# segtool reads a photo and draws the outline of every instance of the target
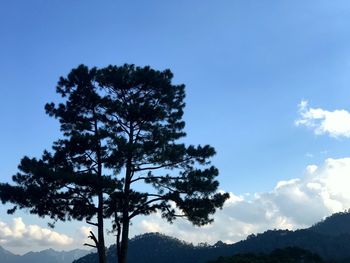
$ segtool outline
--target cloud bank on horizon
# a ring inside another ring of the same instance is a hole
[[[337,159],[327,158],[321,166],[313,164],[307,166],[303,175],[287,181],[279,181],[271,191],[263,193],[256,193],[240,196],[230,193],[230,198],[222,210],[217,212],[214,223],[199,230],[194,228],[187,222],[182,221],[167,227],[159,215],[143,219],[139,227],[140,232],[157,231],[172,235],[191,242],[206,241],[211,243],[221,240],[228,242],[235,242],[244,238],[253,233],[258,233],[270,229],[295,229],[308,227],[333,213],[344,211],[350,209],[350,193],[347,187],[350,183],[350,158],[341,158]],[[295,122],[295,126],[304,126],[312,130],[317,135],[327,135],[334,138],[350,138],[350,113],[345,110],[338,110],[330,111],[319,108],[313,108],[309,106],[308,101],[302,100],[298,106],[300,116]]]
[[[231,243],[241,240],[253,233],[259,233],[271,229],[295,229],[308,227],[325,217],[333,213],[350,209],[350,193],[347,188],[350,183],[350,158],[333,159],[329,157],[321,166],[311,165],[307,166],[304,173],[301,177],[285,181],[279,181],[273,189],[268,192],[247,194],[240,196],[230,193],[230,199],[225,203],[224,208],[216,212],[214,223],[200,228],[192,226],[189,222],[179,219],[173,224],[168,223],[157,214],[135,220],[131,229],[133,235],[148,232],[161,232],[195,244],[202,242],[214,243],[219,240]],[[11,223],[0,222],[0,244],[13,250],[23,246],[29,251],[28,243],[33,246],[67,249],[74,247],[81,247],[91,228],[84,226],[78,229],[76,236],[67,235],[34,225],[26,225],[21,218],[14,218]]]
[[[218,211],[215,215],[215,222],[212,224],[199,229],[194,227],[188,222],[180,220],[171,225],[164,221],[158,214],[149,217],[145,217],[139,224],[135,224],[133,231],[138,232],[162,232],[193,243],[204,242],[214,243],[219,240],[232,243],[241,240],[253,233],[259,233],[269,229],[295,229],[308,227],[325,217],[333,213],[347,210],[350,206],[350,193],[347,188],[350,182],[350,158],[333,159],[329,158],[320,167],[313,165],[307,166],[303,177],[278,182],[274,188],[270,192],[249,194],[242,196],[237,196],[233,192],[222,210]]]
[[[86,227],[84,226],[78,229],[74,237],[69,236],[47,228],[43,228],[37,225],[26,225],[21,217],[13,218],[11,222],[4,222],[0,220],[0,245],[9,248],[17,253],[22,253],[27,252],[31,249],[45,249],[49,247],[64,249],[69,249],[73,246],[79,246],[84,243],[87,239],[88,234],[91,229],[90,227]]]

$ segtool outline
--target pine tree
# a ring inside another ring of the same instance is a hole
[[[110,66],[100,69],[90,69],[82,65],[72,71],[67,78],[61,78],[56,91],[66,100],[57,106],[51,103],[46,105],[46,110],[49,115],[59,119],[64,138],[54,143],[53,152],[45,152],[41,160],[24,157],[19,167],[21,172],[12,178],[16,185],[0,184],[0,198],[4,203],[11,202],[21,208],[29,208],[31,212],[40,216],[48,215],[55,220],[84,219],[98,228],[98,236],[90,234],[98,250],[100,263],[105,263],[104,232],[103,218],[110,218],[114,220],[113,229],[116,235],[117,258],[119,263],[127,263],[129,229],[131,220],[140,215],[149,215],[158,211],[167,221],[172,222],[179,217],[186,218],[195,225],[201,226],[213,222],[212,216],[217,208],[221,208],[228,197],[228,193],[218,193],[218,170],[210,164],[210,159],[215,153],[214,148],[208,145],[202,146],[187,146],[180,140],[185,137],[183,116],[185,92],[185,85],[172,85],[173,75],[170,70],[160,71],[154,70],[149,67],[137,67],[128,64],[121,66]],[[96,215],[97,223],[89,222]]]
[[[178,217],[183,217],[200,226],[212,222],[211,216],[217,208],[221,208],[224,202],[228,198],[228,194],[217,193],[218,183],[215,179],[218,174],[218,170],[210,164],[209,158],[215,154],[215,149],[208,145],[202,146],[186,146],[178,140],[185,137],[183,115],[185,93],[183,85],[172,85],[173,75],[170,70],[160,71],[153,70],[149,67],[136,67],[132,65],[125,65],[121,67],[112,66],[102,69],[99,73],[98,82],[107,92],[107,98],[110,104],[106,115],[111,127],[115,127],[111,143],[114,148],[111,157],[110,168],[123,169],[118,178],[123,185],[122,191],[116,191],[110,198],[110,214],[114,216],[118,259],[119,263],[126,263],[130,221],[137,216],[150,214],[159,211],[165,219],[171,222]],[[155,190],[138,190],[134,185],[150,185]]]
[[[40,161],[34,158],[24,157],[19,166],[20,172],[12,178],[16,185],[0,184],[0,198],[3,203],[10,202],[17,205],[8,212],[12,213],[18,208],[29,208],[30,213],[36,214],[42,217],[48,216],[55,220],[69,220],[74,219],[81,220],[86,219],[87,223],[97,227],[97,238],[92,231],[89,236],[94,242],[93,246],[97,248],[100,263],[106,263],[103,219],[105,206],[104,194],[109,194],[115,191],[117,185],[110,175],[104,174],[103,169],[108,157],[108,148],[106,144],[108,132],[105,126],[105,110],[103,99],[98,93],[98,88],[95,81],[97,70],[94,68],[90,70],[82,65],[70,72],[67,78],[60,77],[57,87],[57,92],[63,97],[64,102],[57,105],[50,103],[45,106],[47,114],[58,119],[64,138],[54,142],[52,152],[45,151]],[[94,216],[98,217],[96,224],[90,221]]]

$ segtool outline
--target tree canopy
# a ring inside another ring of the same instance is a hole
[[[72,70],[66,78],[61,77],[56,90],[62,96],[63,102],[58,104],[50,103],[46,105],[46,112],[59,120],[63,137],[54,143],[51,151],[45,151],[41,159],[24,157],[19,167],[20,172],[13,177],[14,184],[4,183],[0,184],[0,198],[4,204],[8,202],[17,205],[8,212],[13,212],[17,208],[28,208],[30,212],[42,216],[47,215],[56,220],[86,219],[89,223],[98,226],[98,236],[91,234],[99,253],[100,262],[105,262],[103,218],[113,218],[113,229],[116,234],[116,247],[119,263],[126,263],[130,221],[138,215],[148,215],[158,211],[169,223],[181,216],[199,226],[210,223],[217,208],[221,208],[228,197],[228,193],[218,193],[218,170],[210,163],[210,159],[215,153],[214,148],[208,145],[200,146],[186,145],[180,140],[185,137],[183,116],[184,110],[185,86],[172,84],[173,75],[170,70],[158,71],[150,68],[125,64],[121,66],[110,66],[100,69],[92,68],[82,65]],[[97,223],[89,221],[97,216]]]

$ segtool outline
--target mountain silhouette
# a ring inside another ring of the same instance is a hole
[[[290,247],[299,247],[320,255],[324,260],[331,260],[339,262],[350,262],[350,212],[341,212],[333,215],[307,229],[303,229],[294,231],[286,230],[269,230],[259,234],[253,234],[247,237],[247,239],[233,244],[226,244],[220,241],[213,245],[195,245],[158,233],[150,233],[134,237],[130,241],[128,263],[134,263],[138,262],[149,263],[203,263],[210,260],[214,260],[221,256],[230,256],[241,253],[270,253],[275,250]],[[98,263],[96,254],[90,254],[75,261],[75,263]],[[108,263],[117,262],[115,247],[111,246],[108,250],[107,257]]]
[[[349,211],[345,211],[347,212],[342,212],[334,214],[330,216],[309,228],[312,231],[332,236],[336,236],[344,234],[350,234],[350,215]]]
[[[268,230],[263,233],[250,235],[246,239],[233,244],[229,244],[219,241],[213,245],[208,245],[204,243],[196,245],[159,233],[149,233],[137,236],[130,240],[129,249],[128,263],[197,263],[203,263],[223,257],[227,257],[244,253],[251,253],[268,255],[277,249],[283,249],[289,247],[298,247],[319,255],[325,260],[331,260],[335,262],[350,262],[350,213],[348,211],[334,214],[308,228],[294,231],[286,230]],[[96,254],[85,250],[57,251],[53,249],[49,249],[38,252],[29,252],[21,256],[14,254],[0,246],[0,263],[34,263],[38,262],[61,263],[98,263],[98,259]],[[107,252],[108,263],[117,263],[115,246],[111,246]]]
[[[319,256],[311,252],[300,248],[294,247],[288,247],[281,249],[277,249],[268,254],[264,253],[253,253],[237,254],[233,256],[229,257],[220,257],[214,261],[210,261],[207,263],[326,263],[329,261],[325,261]]]
[[[56,263],[69,263],[84,256],[90,252],[86,250],[77,249],[69,251],[57,251],[53,249],[48,249],[38,252],[29,252],[23,255],[16,255],[7,250],[0,246],[0,263],[35,263],[39,262]]]
[[[1,262],[11,263],[16,261],[14,260],[19,256],[17,255],[16,255],[0,246],[0,256]]]

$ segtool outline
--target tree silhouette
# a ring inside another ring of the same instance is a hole
[[[97,226],[97,238],[92,231],[89,236],[94,242],[93,246],[97,248],[100,263],[106,263],[103,220],[104,212],[104,194],[111,194],[117,186],[112,177],[103,173],[103,168],[108,158],[108,148],[106,144],[108,133],[105,122],[103,99],[99,94],[95,82],[97,70],[88,68],[83,65],[71,71],[67,78],[60,77],[57,87],[57,92],[63,97],[64,102],[57,105],[50,103],[45,106],[47,114],[58,119],[64,138],[53,143],[53,153],[45,151],[40,161],[34,158],[24,157],[19,166],[20,172],[12,178],[16,185],[0,184],[0,198],[3,203],[10,202],[17,205],[7,212],[13,213],[18,208],[29,208],[31,213],[41,216],[49,216],[55,220],[87,219],[87,223]],[[90,221],[93,216],[97,217],[96,224]]]
[[[228,193],[218,193],[217,169],[209,163],[216,150],[210,146],[186,146],[180,139],[185,137],[183,115],[185,93],[183,85],[175,85],[171,83],[173,76],[170,70],[157,71],[147,67],[136,67],[132,65],[123,65],[89,70],[85,65],[74,69],[67,79],[61,78],[57,91],[66,99],[66,104],[61,104],[56,107],[52,103],[46,106],[47,112],[60,120],[62,130],[66,139],[60,140],[53,145],[54,154],[46,152],[40,161],[33,159],[27,170],[20,168],[25,173],[14,176],[15,187],[5,183],[0,186],[0,197],[3,202],[11,202],[17,204],[20,208],[31,207],[31,212],[41,215],[49,215],[56,219],[74,218],[90,220],[92,216],[97,215],[98,239],[92,234],[100,253],[100,262],[104,262],[103,235],[103,217],[114,218],[113,230],[116,234],[116,247],[119,263],[126,263],[130,221],[138,215],[148,215],[157,211],[170,222],[181,216],[199,226],[210,223],[217,208],[221,208],[228,197]],[[29,188],[33,186],[33,181],[36,189],[40,189],[40,183],[47,185],[46,197],[51,197],[51,201],[44,201],[44,208]],[[29,201],[16,197],[19,190],[29,196]],[[38,172],[36,168],[38,164],[44,171]],[[35,181],[39,173],[41,182]],[[62,185],[67,189],[62,191]]]
[[[214,166],[210,166],[209,158],[215,154],[215,150],[209,146],[187,146],[177,141],[185,135],[184,128],[185,124],[182,119],[184,106],[184,85],[173,85],[171,81],[173,76],[170,70],[156,71],[148,67],[141,68],[130,65],[125,65],[121,67],[111,66],[100,70],[99,81],[100,85],[108,91],[107,97],[110,102],[107,115],[112,127],[116,127],[111,145],[115,146],[114,152],[111,159],[111,168],[124,168],[123,174],[120,178],[123,185],[123,189],[114,193],[110,200],[114,217],[118,258],[119,263],[126,263],[130,220],[139,215],[148,215],[159,210],[163,217],[171,222],[177,217],[185,217],[196,225],[202,225],[212,222],[210,215],[214,213],[216,208],[221,207],[229,194],[216,193],[218,182],[214,179],[218,174],[218,170]],[[141,183],[153,186],[154,191],[149,190],[137,191],[133,186]],[[205,169],[199,169],[202,165]]]

